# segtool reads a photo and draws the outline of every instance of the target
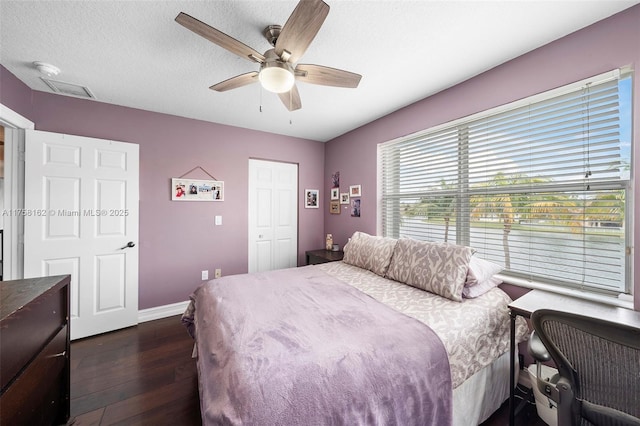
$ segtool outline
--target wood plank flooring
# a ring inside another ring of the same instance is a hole
[[[71,349],[71,418],[68,424],[76,426],[95,425],[171,425],[197,426],[201,425],[196,367],[195,360],[191,358],[193,341],[180,322],[180,317],[176,316],[143,323],[137,326],[72,342]],[[535,408],[531,406],[524,410],[515,421],[518,426],[544,426],[535,413]],[[508,424],[508,409],[505,403],[483,426],[503,426]]]
[[[73,342],[71,348],[71,418],[69,423],[75,426],[86,425],[201,425],[195,360],[191,358],[193,341],[180,322],[180,316],[143,323],[137,326]]]

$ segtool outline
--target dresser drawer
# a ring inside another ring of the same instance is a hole
[[[34,425],[64,422],[68,407],[60,406],[69,403],[65,396],[68,383],[65,377],[68,353],[67,352],[67,326],[64,326],[56,335],[50,343],[46,346],[0,397],[0,424],[12,425],[29,424]]]
[[[64,286],[54,291],[45,293],[3,319],[0,324],[2,337],[2,346],[11,350],[2,350],[0,354],[0,388],[4,392],[5,388],[24,367],[32,360],[34,356],[42,350],[44,346],[67,322],[66,313],[67,296],[68,286]]]

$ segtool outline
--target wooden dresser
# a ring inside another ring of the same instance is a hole
[[[65,424],[69,417],[70,405],[69,393],[70,385],[70,361],[69,303],[70,275],[0,282],[0,425],[22,425]]]

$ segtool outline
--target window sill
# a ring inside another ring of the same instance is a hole
[[[500,279],[505,283],[520,287],[532,289],[537,289],[578,298],[633,310],[634,308],[633,296],[622,294],[617,297],[604,295],[575,289],[564,288],[542,282],[538,282],[497,274],[496,277]]]

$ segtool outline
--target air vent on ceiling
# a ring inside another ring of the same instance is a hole
[[[90,89],[84,86],[53,80],[41,77],[42,80],[56,93],[78,97],[82,98],[97,99],[90,90]]]

